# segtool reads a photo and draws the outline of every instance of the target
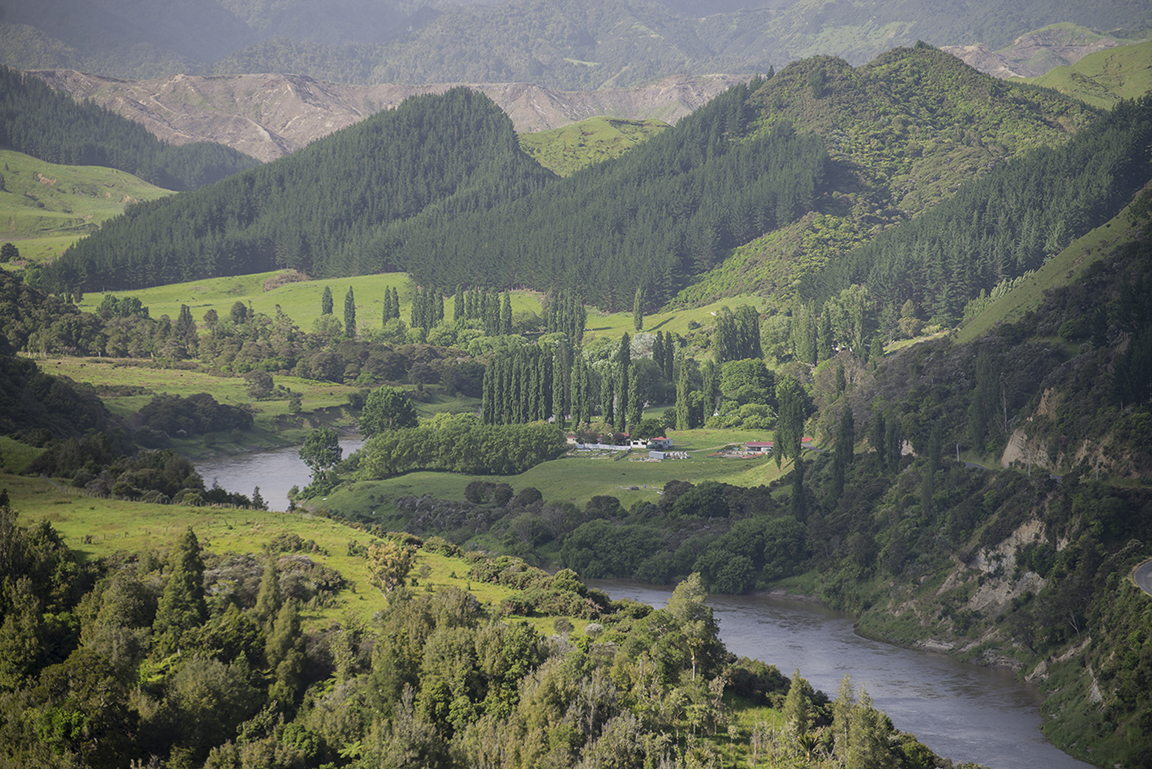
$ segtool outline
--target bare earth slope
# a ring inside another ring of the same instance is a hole
[[[1011,46],[995,51],[982,44],[955,46],[941,46],[943,50],[956,56],[978,70],[999,78],[1026,77],[1038,77],[1058,66],[1069,66],[1091,53],[1132,42],[1070,24],[1057,24],[1017,37]]]
[[[212,140],[266,161],[291,153],[314,140],[359,121],[382,109],[393,109],[408,96],[444,92],[454,85],[349,85],[316,80],[307,76],[279,74],[206,77],[181,75],[146,81],[127,81],[68,70],[38,70],[31,73],[78,99],[89,99],[144,126],[161,139],[176,144]],[[574,92],[555,91],[524,83],[468,85],[487,95],[510,116],[518,133],[529,133],[561,127],[591,117],[601,115],[635,120],[658,119],[671,125],[735,83],[748,81],[752,75],[717,75],[666,78],[646,87]]]

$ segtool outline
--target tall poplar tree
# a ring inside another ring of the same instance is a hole
[[[837,432],[835,451],[833,458],[833,469],[830,498],[833,503],[837,500],[843,492],[846,479],[847,468],[851,464],[853,457],[855,437],[855,428],[854,419],[851,407],[846,405],[840,420]]]
[[[353,289],[350,285],[346,294],[344,301],[344,320],[345,332],[348,337],[354,339],[356,336],[356,310]]]
[[[634,298],[633,309],[633,323],[636,331],[643,331],[643,310],[645,299],[644,287],[642,285],[637,288]]]
[[[637,378],[636,373],[636,366],[632,363],[630,375],[630,385],[627,406],[627,422],[629,429],[634,431],[641,421],[643,406],[640,394],[640,389],[636,385]]]
[[[322,296],[322,315],[333,314],[333,305],[334,305],[332,292],[329,286],[325,286]]]
[[[603,419],[610,426],[615,427],[616,423],[615,398],[615,392],[614,377],[610,376],[605,376],[602,381],[601,404]]]
[[[629,336],[625,331],[621,340],[616,356],[617,378],[618,382],[617,391],[618,404],[615,425],[618,432],[623,432],[626,428],[627,405],[629,400],[631,365],[631,344]]]
[[[505,292],[503,298],[500,315],[500,335],[510,335],[512,332],[512,313],[510,292]]]
[[[676,399],[676,430],[691,430],[690,377],[687,361],[681,360],[679,375],[677,382]]]

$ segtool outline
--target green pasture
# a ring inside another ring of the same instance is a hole
[[[657,462],[639,461],[649,455],[646,449],[623,455],[571,453],[559,459],[543,463],[517,476],[475,476],[442,472],[416,472],[380,481],[357,481],[344,484],[323,500],[313,500],[311,507],[371,520],[376,510],[381,517],[392,514],[387,502],[398,497],[430,495],[442,499],[465,500],[465,488],[474,480],[510,484],[516,492],[530,486],[543,491],[547,502],[571,502],[582,508],[594,495],[617,496],[626,509],[638,501],[658,502],[664,485],[673,479],[695,483],[712,480],[745,487],[765,485],[791,470],[791,461],[785,462],[779,469],[772,457],[745,459],[707,456],[727,446],[754,440],[771,439],[771,435],[738,430],[699,430],[667,433],[676,442],[674,450],[689,452],[689,459],[667,459]]]
[[[183,455],[193,458],[216,453],[235,453],[273,448],[302,443],[308,431],[325,424],[352,429],[352,420],[344,411],[349,395],[359,389],[353,386],[275,375],[274,382],[302,395],[301,413],[292,414],[287,399],[253,401],[247,393],[245,380],[239,376],[221,376],[193,369],[155,368],[139,365],[142,361],[95,358],[62,358],[37,361],[46,373],[65,376],[94,386],[147,388],[148,393],[128,395],[105,394],[100,397],[112,414],[122,419],[128,418],[160,393],[184,397],[198,393],[210,393],[218,402],[230,405],[248,405],[253,409],[254,425],[235,439],[228,433],[173,440],[173,448]]]
[[[251,305],[254,311],[275,317],[277,306],[302,329],[309,330],[320,316],[323,291],[326,286],[332,291],[335,317],[343,321],[343,302],[348,289],[352,287],[357,309],[357,327],[362,334],[382,327],[382,299],[385,288],[397,288],[401,302],[401,318],[407,322],[410,316],[412,285],[407,273],[392,273],[287,283],[266,291],[264,286],[286,270],[249,275],[207,279],[138,290],[109,293],[116,297],[135,296],[149,309],[151,317],[178,317],[181,305],[188,305],[198,323],[209,309],[214,309],[220,317],[226,317],[237,301]],[[694,322],[703,327],[713,326],[715,313],[725,306],[734,308],[746,303],[763,310],[764,298],[752,295],[730,297],[704,306],[651,314],[644,317],[643,331],[653,333],[658,330],[686,335],[693,330],[688,326]],[[625,333],[636,334],[631,312],[604,313],[589,307],[585,338],[587,342],[599,337],[617,339]],[[511,293],[513,315],[542,312],[544,296],[538,292],[515,291]],[[103,299],[103,294],[93,293],[84,296],[80,308],[93,312]],[[445,318],[453,317],[454,297],[445,298]]]
[[[409,323],[413,285],[406,273],[390,273],[287,283],[266,290],[265,285],[287,271],[283,270],[256,274],[206,279],[145,289],[109,293],[116,297],[135,296],[149,309],[151,317],[178,317],[181,305],[188,305],[198,323],[209,309],[214,309],[220,317],[227,317],[234,303],[250,304],[254,311],[275,317],[277,306],[306,332],[320,316],[324,287],[331,289],[334,316],[343,322],[344,299],[350,287],[354,295],[358,331],[362,334],[382,327],[383,296],[385,288],[397,288],[401,304],[401,319]],[[514,292],[512,298],[512,314],[527,312],[540,313],[542,295],[535,292]],[[103,294],[94,293],[85,296],[80,307],[93,312],[103,299]],[[449,295],[445,300],[445,318],[452,319],[455,299]]]
[[[1026,80],[1031,83],[1050,88],[1099,108],[1110,109],[1122,99],[1132,99],[1139,98],[1152,89],[1152,40],[1138,43],[1109,48],[1089,54],[1070,66],[1057,67],[1039,77]]]
[[[172,193],[124,172],[98,166],[67,166],[50,163],[11,150],[0,150],[1,177],[0,192],[0,242],[12,241],[20,250],[21,258],[33,262],[41,262],[55,257],[75,241],[99,229],[103,222],[122,213],[132,203],[157,199]]]
[[[37,361],[43,371],[97,387],[122,388],[126,387],[145,388],[148,393],[116,395],[115,391],[101,395],[102,400],[114,416],[125,420],[159,394],[185,397],[198,393],[210,393],[218,402],[230,405],[247,405],[253,410],[254,426],[235,438],[229,434],[173,440],[173,447],[183,455],[195,458],[218,453],[236,453],[301,444],[310,430],[326,424],[349,430],[354,429],[354,419],[346,410],[349,396],[361,388],[354,386],[273,374],[274,383],[301,395],[301,412],[295,414],[290,411],[288,400],[283,398],[254,401],[249,397],[244,377],[218,375],[196,369],[151,367],[142,361],[101,358],[60,358]],[[479,399],[444,395],[435,388],[429,388],[425,400],[414,402],[418,415],[425,420],[441,412],[456,413],[476,411]]]
[[[20,473],[27,465],[42,453],[43,449],[36,448],[7,436],[0,436],[0,471],[4,471]]]
[[[643,316],[643,333],[653,333],[657,331],[687,335],[693,331],[689,324],[696,323],[703,329],[714,325],[716,313],[726,306],[733,310],[745,303],[763,311],[765,305],[764,298],[753,295],[743,295],[730,297],[699,307],[675,309]],[[619,339],[625,332],[636,335],[632,312],[603,313],[593,308],[589,308],[586,322],[585,339],[586,343],[599,337]]]

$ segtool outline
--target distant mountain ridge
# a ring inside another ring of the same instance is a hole
[[[1023,0],[1010,4],[987,0],[954,3],[946,0],[751,0],[738,6],[725,2],[680,3],[657,0],[508,0],[486,3],[448,3],[437,0],[342,0],[321,4],[298,0],[186,0],[180,3],[139,4],[128,0],[8,0],[0,17],[0,62],[22,69],[70,68],[123,78],[147,79],[178,73],[217,75],[262,72],[295,72],[330,81],[363,83],[530,82],[561,90],[616,88],[642,84],[678,73],[761,72],[813,55],[835,55],[858,65],[889,49],[925,41],[934,45],[984,45],[996,51],[1031,31],[1062,21],[1100,30],[1136,29],[1152,22],[1152,9],[1140,0],[1090,4],[1074,0]]]
[[[319,138],[357,122],[382,109],[392,109],[409,96],[446,92],[454,85],[351,85],[322,81],[298,74],[238,75],[212,77],[177,75],[149,81],[127,81],[68,70],[42,70],[29,73],[78,100],[86,99],[141,124],[160,139],[176,145],[199,141],[215,141],[267,162],[291,153]],[[719,75],[670,77],[643,87],[567,92],[557,91],[526,83],[480,84],[467,86],[488,96],[510,116],[517,133],[530,133],[562,127],[596,115],[639,120],[657,119],[672,125],[736,83],[746,83],[752,75]]]

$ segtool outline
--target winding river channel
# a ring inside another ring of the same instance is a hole
[[[268,451],[218,457],[197,461],[195,466],[209,488],[215,482],[227,491],[251,496],[256,486],[270,509],[282,511],[288,508],[288,492],[294,485],[303,488],[310,483],[310,470],[299,457],[299,446]],[[361,447],[364,441],[360,436],[340,438],[339,443],[343,451],[342,457],[346,458]]]
[[[765,596],[712,596],[707,600],[718,620],[721,638],[731,652],[773,664],[788,677],[798,668],[805,679],[833,698],[844,674],[851,674],[855,684],[867,690],[877,708],[886,711],[897,728],[912,734],[942,757],[981,764],[998,769],[1085,769],[1092,766],[1072,758],[1052,745],[1040,732],[1040,692],[1019,682],[1010,673],[963,663],[943,655],[904,649],[855,635],[852,618],[817,605]],[[593,581],[589,584],[604,590],[614,599],[630,598],[659,608],[664,606],[673,589],[623,581]]]
[[[998,769],[1087,769],[1090,765],[1076,760],[1056,748],[1040,733],[1040,694],[1008,673],[962,663],[942,655],[904,649],[855,635],[851,618],[816,605],[761,596],[711,596],[709,601],[719,621],[721,638],[733,653],[767,661],[789,677],[796,668],[813,686],[833,697],[844,674],[851,674],[856,685],[865,687],[877,707],[887,712],[898,729],[912,733],[938,754],[956,761],[970,761]],[[251,494],[256,485],[272,509],[287,510],[287,491],[294,485],[305,486],[310,476],[294,448],[200,461],[195,465],[210,486],[214,481],[229,491]],[[673,589],[622,581],[592,582],[615,599],[630,598],[658,607],[664,606]],[[361,447],[361,439],[340,440],[345,456]]]

